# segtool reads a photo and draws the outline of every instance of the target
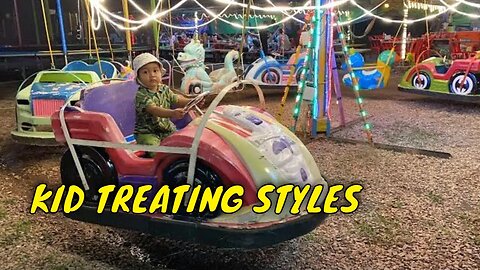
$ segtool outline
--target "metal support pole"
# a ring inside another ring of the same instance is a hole
[[[21,46],[23,45],[21,32],[20,23],[17,0],[14,0],[14,7],[15,15],[16,27],[18,39],[18,43],[20,47]]]
[[[128,21],[127,20],[124,24],[127,29],[125,30],[127,46],[128,55],[128,59],[131,64],[132,61],[132,48],[131,31],[128,29],[130,25]],[[122,3],[124,18],[129,19],[128,0],[122,0]]]
[[[37,45],[40,45],[40,39],[39,28],[40,30],[38,23],[37,11],[36,4],[35,5],[36,0],[31,0],[33,16],[35,32],[36,42]]]
[[[66,41],[64,25],[63,20],[63,12],[61,2],[61,0],[56,0],[57,13],[57,17],[59,22],[60,34],[61,38],[63,55],[64,55],[65,65],[69,64],[68,63],[67,56],[67,41]]]

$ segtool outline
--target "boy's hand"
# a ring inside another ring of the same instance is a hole
[[[179,119],[183,118],[185,116],[186,112],[186,110],[185,112],[182,108],[179,108],[172,110],[172,118]]]
[[[197,105],[199,108],[203,108],[205,104],[205,97],[203,98],[202,99]]]

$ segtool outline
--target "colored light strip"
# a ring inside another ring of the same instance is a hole
[[[319,73],[320,55],[321,35],[322,37],[321,30],[322,23],[321,21],[321,17],[320,15],[324,12],[320,9],[317,9],[315,12],[316,21],[314,35],[315,38],[313,55],[315,56],[313,61],[314,65],[314,74],[313,78],[314,86],[314,92],[312,104],[312,121],[318,119],[318,100],[319,80],[320,78]],[[321,4],[321,0],[317,0],[316,4]]]
[[[351,65],[351,62],[349,56],[349,49],[347,44],[345,40],[345,36],[343,30],[341,26],[337,24],[337,31],[342,44],[345,61],[347,67],[347,71],[351,76],[354,93],[356,97],[356,102],[358,106],[360,115],[364,123],[364,130],[366,134],[369,143],[373,143],[373,140],[371,130],[372,126],[367,120],[367,115],[368,115],[366,111],[363,107],[363,100],[359,93],[360,88],[358,83],[358,79],[355,75]]]
[[[312,44],[313,31],[317,22],[316,20],[316,16],[314,14],[312,17],[310,30],[311,34],[310,35],[310,39],[307,46],[306,55],[304,60],[303,67],[301,75],[300,80],[297,87],[297,94],[295,102],[294,112],[293,113],[294,123],[292,127],[292,131],[295,132],[299,116],[302,98],[306,83],[306,74],[310,64],[310,59],[312,56]]]

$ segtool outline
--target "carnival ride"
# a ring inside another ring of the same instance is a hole
[[[269,212],[259,215],[252,212],[252,206],[258,203],[257,190],[267,183],[278,187],[284,184],[313,185],[324,187],[316,203],[324,202],[327,185],[312,156],[295,134],[302,112],[302,102],[306,103],[305,130],[314,138],[318,132],[330,132],[332,93],[336,94],[343,126],[344,122],[340,88],[333,47],[333,27],[336,23],[345,56],[345,61],[368,142],[374,146],[370,127],[359,91],[363,86],[355,72],[343,34],[342,25],[335,16],[334,9],[347,2],[356,3],[352,1],[317,0],[309,9],[310,19],[305,23],[310,25],[311,40],[303,53],[299,47],[286,66],[278,65],[281,71],[274,80],[270,77],[273,71],[268,65],[279,61],[265,57],[243,75],[264,83],[277,82],[285,86],[280,115],[283,111],[290,86],[297,83],[297,92],[290,131],[265,111],[263,94],[257,85],[253,85],[260,98],[260,108],[230,105],[218,106],[226,94],[251,82],[239,80],[237,74],[233,75],[233,58],[242,58],[243,45],[236,56],[232,53],[222,70],[207,74],[203,65],[203,45],[193,40],[177,58],[186,67],[195,62],[194,74],[184,77],[184,93],[202,93],[188,106],[192,108],[208,93],[216,92],[216,96],[204,114],[196,107],[197,113],[175,122],[179,130],[162,141],[160,146],[147,146],[134,144],[133,130],[135,122],[134,96],[138,87],[135,81],[100,80],[100,76],[87,72],[97,82],[80,90],[80,103],[71,94],[59,110],[52,115],[51,121],[56,141],[68,145],[68,150],[61,159],[62,184],[79,186],[85,191],[87,203],[82,205],[78,211],[66,214],[70,218],[84,221],[224,247],[254,248],[274,244],[305,234],[312,230],[325,218],[325,214],[307,214],[303,206],[300,215],[284,211],[280,214]],[[150,185],[152,189],[147,201],[151,203],[153,194],[165,185],[178,186],[184,184],[206,188],[232,187],[237,184],[245,187],[244,208],[233,214],[200,211],[172,213],[131,214],[126,211],[114,214],[108,206],[102,214],[97,213],[99,189],[107,185],[116,187]],[[153,20],[158,37],[160,24],[173,28],[170,14],[170,24],[157,19],[174,9],[169,3],[168,11],[162,10],[162,1],[152,1],[153,12],[137,22],[128,15],[128,2],[123,0],[124,18],[113,17],[100,1],[91,1],[88,10],[97,12],[97,16],[89,16],[89,21],[97,17],[122,20],[121,24],[108,21],[126,31],[127,48],[131,56],[130,32]],[[302,8],[278,8],[272,2],[272,7],[287,15],[285,21],[294,17]],[[250,0],[242,6],[248,19],[252,7],[259,8]],[[379,85],[388,81],[388,73],[382,73],[383,78],[374,78]],[[155,158],[145,158],[144,151],[157,152]],[[242,30],[242,42],[247,27],[245,18]],[[465,81],[473,78],[468,75],[460,78]],[[472,61],[469,70],[478,68]],[[458,88],[463,91],[465,82],[461,82]],[[388,67],[391,62],[388,58],[383,64]],[[209,13],[197,0],[193,1]],[[228,6],[239,3],[228,1]],[[215,14],[213,21],[222,17]],[[289,197],[287,204],[293,204]],[[404,24],[411,22],[395,21]],[[86,76],[79,72],[78,77]],[[215,81],[220,83],[213,88]]]
[[[258,31],[257,36],[259,40],[259,46],[260,58],[256,59],[253,63],[247,66],[244,70],[242,76],[246,79],[256,83],[256,84],[264,86],[295,86],[300,80],[304,60],[306,53],[301,51],[301,46],[299,43],[297,50],[288,58],[285,57],[285,51],[275,52],[271,53],[271,55],[265,55],[269,48],[264,48],[260,40],[262,32]],[[302,28],[305,30],[311,15],[310,13],[305,16],[307,23]],[[253,9],[253,17],[254,15],[256,25],[258,25],[256,11]]]
[[[107,82],[114,80],[133,80],[133,75],[129,68],[124,66],[120,63],[116,62],[114,66],[113,62],[101,60],[100,62],[96,61],[92,64],[88,64],[87,61],[73,61],[69,63],[61,70],[46,70],[33,74],[22,82],[17,91],[15,112],[16,114],[16,129],[11,132],[13,140],[19,143],[43,146],[58,144],[55,140],[50,124],[50,116],[66,102],[74,104],[80,100],[80,90],[87,88],[98,83]],[[168,85],[171,81],[171,68],[168,61],[162,60],[168,71],[162,79]]]
[[[453,61],[438,57],[433,57],[425,60],[415,65],[404,74],[398,88],[401,91],[412,93],[443,97],[455,100],[470,101],[480,101],[480,51],[477,55],[468,59],[454,60]]]
[[[294,73],[293,79],[290,85],[295,86],[300,81],[300,77],[302,70],[302,66],[306,55],[304,51],[298,56],[294,54],[288,59],[284,59],[283,56],[277,53],[272,53],[272,55],[264,56],[256,60],[246,68],[243,75],[245,79],[250,80],[262,86],[286,86],[288,82],[292,68]]]
[[[307,214],[303,205],[299,214],[291,214],[288,209],[293,203],[293,196],[287,198],[285,210],[278,214],[274,213],[274,208],[264,214],[255,214],[251,207],[258,203],[257,190],[268,183],[278,187],[286,184],[324,186],[322,193],[317,202],[319,206],[325,198],[327,185],[309,151],[297,137],[265,111],[262,91],[256,86],[261,104],[259,108],[230,105],[216,107],[227,93],[246,81],[236,82],[225,87],[212,102],[205,113],[201,113],[187,125],[162,141],[160,146],[145,146],[128,144],[126,139],[132,135],[135,123],[135,109],[134,100],[136,92],[135,80],[101,85],[83,91],[81,107],[66,104],[52,116],[52,123],[57,141],[68,145],[69,150],[62,156],[61,167],[62,183],[67,186],[74,185],[81,187],[85,191],[87,203],[77,211],[67,215],[71,218],[88,222],[135,230],[168,237],[223,247],[254,248],[275,244],[307,233],[312,230],[325,218],[325,214]],[[214,188],[240,185],[245,188],[242,208],[234,214],[219,212],[199,212],[187,213],[183,208],[179,213],[151,214],[112,213],[110,209],[97,215],[98,189],[106,185],[114,185],[118,187],[125,185],[149,185],[153,187],[147,201],[151,202],[155,193],[164,185],[175,187],[183,184]],[[154,158],[145,158],[137,150],[158,152]]]
[[[428,30],[428,22],[426,21],[427,28],[427,33],[420,38],[412,41],[407,58],[413,65],[403,76],[398,86],[398,90],[408,93],[431,96],[444,99],[471,102],[476,102],[480,101],[479,85],[480,77],[480,39],[480,33],[477,31],[466,32],[468,31],[431,33]],[[480,17],[461,12],[461,13],[470,17]]]
[[[46,145],[55,144],[54,137],[50,125],[50,115],[73,96],[73,102],[78,101],[79,97],[78,91],[88,84],[101,81],[99,74],[93,71],[83,70],[71,70],[67,71],[59,70],[52,70],[50,71],[42,71],[31,76],[24,81],[18,88],[16,98],[16,130],[11,132],[12,138],[17,142],[27,144]],[[34,77],[32,82],[31,77]],[[25,84],[30,81],[30,84]],[[112,64],[111,68],[114,68]]]
[[[373,90],[386,87],[390,78],[391,70],[397,56],[393,49],[388,51],[384,51],[379,54],[376,65],[372,66],[366,65],[363,57],[360,53],[356,52],[350,55],[349,59],[353,70],[353,76],[351,73],[344,75],[343,79],[343,83],[348,87],[353,87],[352,76],[358,77],[358,85],[361,90]],[[342,66],[343,71],[347,71],[347,66],[345,63]]]
[[[298,130],[296,125],[300,122],[303,127],[303,133],[308,134],[312,137],[316,137],[319,132],[325,133],[330,138],[332,127],[331,123],[332,119],[331,114],[332,94],[335,93],[337,103],[340,115],[340,127],[346,126],[343,108],[342,96],[338,74],[333,41],[334,31],[333,25],[336,24],[336,31],[341,42],[346,63],[346,70],[351,74],[353,87],[361,119],[364,123],[363,127],[369,142],[373,143],[370,129],[371,125],[367,121],[367,114],[363,106],[363,100],[358,92],[360,90],[358,79],[353,73],[348,53],[349,49],[343,32],[343,28],[338,20],[337,14],[332,7],[325,12],[316,11],[306,15],[304,30],[309,26],[310,38],[307,46],[303,52],[301,46],[298,46],[293,58],[293,62],[298,64],[290,66],[290,72],[281,102],[281,108],[278,118],[282,115],[290,87],[295,76],[297,81],[297,93],[296,100],[293,112],[293,124],[290,128],[294,131]],[[303,102],[307,103],[307,108],[304,112],[303,120],[301,120]],[[298,62],[303,56],[303,61],[300,66]]]
[[[67,56],[68,54],[66,42],[62,27],[62,49],[66,65],[60,70],[56,69],[48,28],[44,2],[41,0],[42,9],[51,63],[51,69],[38,72],[31,75],[22,82],[17,90],[15,110],[16,118],[16,128],[11,133],[12,139],[18,143],[43,146],[56,144],[50,123],[50,116],[66,102],[75,103],[80,100],[80,90],[101,81],[122,80],[130,80],[134,78],[132,69],[115,60],[112,49],[110,44],[111,58],[106,60],[100,58],[95,32],[90,28],[89,34],[93,39],[95,47],[96,57],[68,62]],[[171,67],[168,61],[162,60],[168,72],[164,78],[170,85],[171,81]],[[57,7],[59,11],[59,22],[63,21],[61,14],[61,4],[57,0]],[[89,44],[90,55],[92,55],[92,48]],[[90,17],[88,9],[86,14]]]

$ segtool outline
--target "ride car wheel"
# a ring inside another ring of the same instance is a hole
[[[266,70],[262,72],[261,77],[261,79],[263,83],[272,84],[279,84],[281,79],[281,75],[278,70],[270,68],[267,68]]]
[[[79,146],[75,148],[87,182],[90,190],[86,191],[85,190],[75,164],[70,150],[67,150],[61,158],[60,168],[62,184],[68,188],[70,186],[75,185],[84,190],[85,198],[85,202],[91,204],[97,204],[100,198],[98,190],[102,187],[108,185],[113,185],[118,186],[118,179],[116,170],[111,160],[109,160],[108,155],[101,149],[96,149],[91,147]],[[111,194],[109,199],[114,199]]]
[[[412,86],[418,89],[425,90],[430,88],[431,83],[431,79],[429,75],[425,72],[421,71],[419,72],[414,74],[414,75],[412,79]]]
[[[207,187],[211,189],[212,193],[214,192],[216,188],[222,186],[222,183],[220,178],[212,169],[205,165],[201,161],[197,161],[194,176],[194,181],[193,188],[200,185],[202,187],[199,194],[197,203],[192,213],[186,213],[186,206],[182,203],[176,215],[205,219],[213,218],[220,214],[219,210],[211,212],[207,209],[205,211],[199,212],[199,202],[204,192]],[[165,169],[163,175],[165,182],[165,184],[169,186],[171,199],[174,196],[173,189],[179,186],[187,184],[187,180],[189,160],[187,159],[181,159],[174,162]],[[171,214],[173,205],[169,204],[168,211]]]
[[[296,81],[298,85],[301,80],[301,76],[304,69],[305,68],[301,67],[297,70],[296,75]]]
[[[478,82],[476,78],[473,74],[469,73],[466,77],[464,73],[459,73],[461,74],[454,75],[449,84],[449,89],[451,93],[459,95],[468,95],[477,93],[478,87]]]

